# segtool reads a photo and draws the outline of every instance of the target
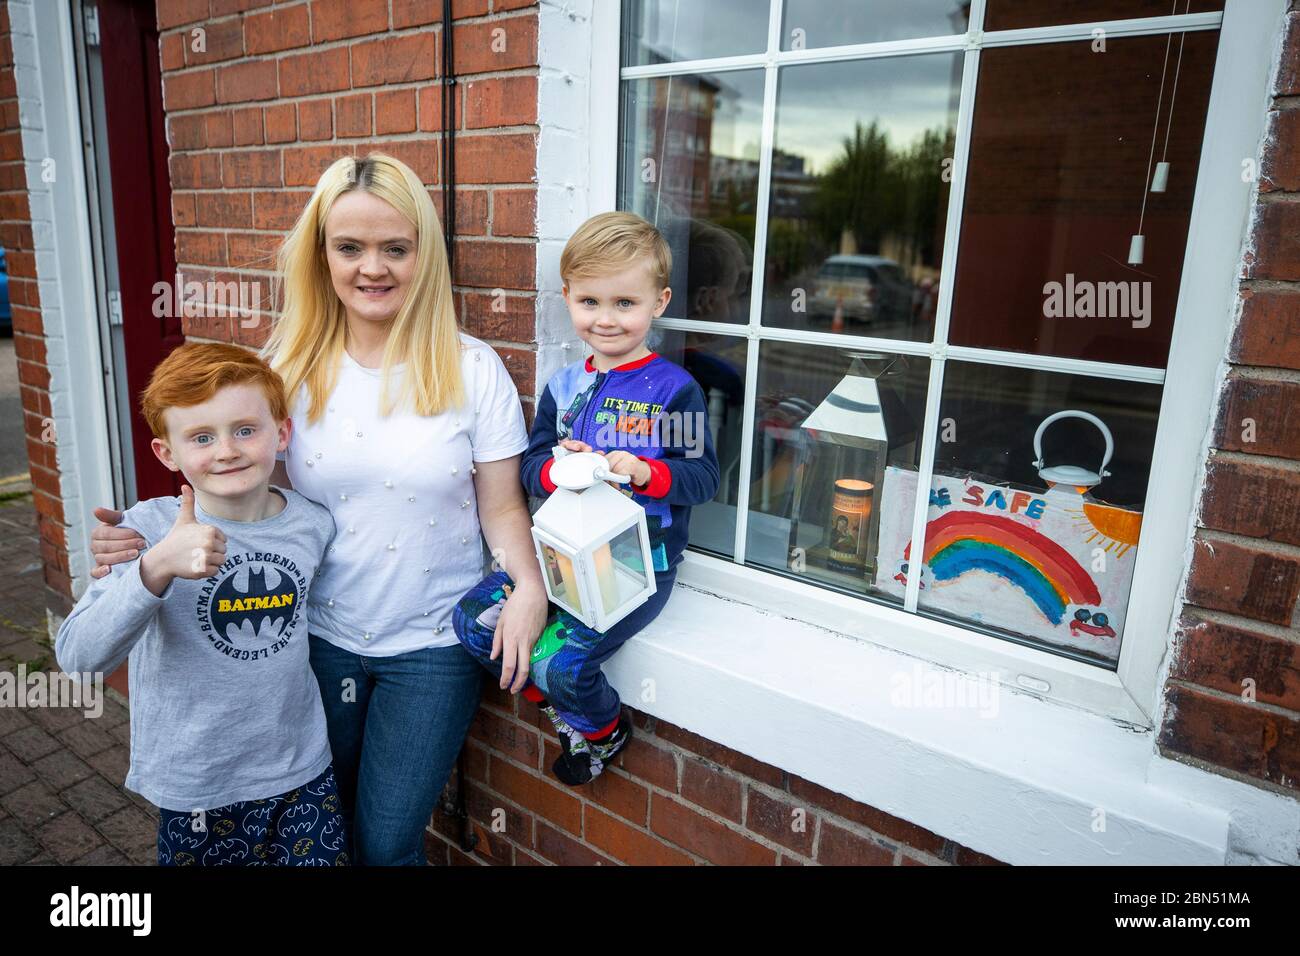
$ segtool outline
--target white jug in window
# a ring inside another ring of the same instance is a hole
[[[1106,468],[1113,455],[1114,445],[1111,432],[1102,420],[1090,413],[1079,410],[1063,410],[1050,415],[1039,424],[1034,437],[1034,451],[1037,457],[1033,462],[1040,477],[1050,488],[1058,484],[1074,486],[1081,495],[1110,475]],[[1042,438],[1047,428],[1055,422],[1065,418],[1079,418],[1092,423],[1101,431],[1105,442],[1105,448],[1100,467],[1096,473],[1077,465],[1066,464],[1046,466],[1042,449]]]

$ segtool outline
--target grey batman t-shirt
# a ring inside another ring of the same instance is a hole
[[[226,560],[214,576],[198,580],[175,578],[159,598],[141,582],[139,560],[112,566],[112,574],[93,581],[56,634],[56,657],[66,673],[111,672],[126,658],[129,663],[131,762],[125,785],[164,809],[187,812],[279,795],[318,776],[332,760],[319,688],[310,667],[305,610],[310,584],[335,529],[330,511],[291,490],[276,487],[287,503],[279,513],[254,523],[211,517],[195,502],[195,520],[218,527],[226,537]],[[126,511],[121,525],[137,530],[151,548],[169,533],[180,511],[180,497],[163,497],[140,502]]]

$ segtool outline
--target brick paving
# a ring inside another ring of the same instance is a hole
[[[0,706],[0,866],[23,864],[139,865],[156,864],[157,810],[146,799],[122,787],[129,763],[129,711],[117,693],[106,688],[102,715],[88,719],[80,708],[21,708]],[[46,632],[45,589],[41,566],[36,513],[30,493],[14,496],[0,487],[0,670],[58,671]]]

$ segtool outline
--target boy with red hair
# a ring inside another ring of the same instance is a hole
[[[349,858],[319,688],[309,665],[304,607],[312,578],[335,531],[329,511],[291,490],[269,485],[277,451],[286,449],[292,429],[283,382],[260,358],[242,347],[198,342],[177,348],[158,366],[142,398],[142,411],[154,435],[152,450],[165,467],[183,474],[182,496],[141,501],[126,511],[121,524],[137,531],[148,545],[138,560],[113,565],[111,574],[93,581],[58,631],[55,655],[66,672],[111,672],[129,659],[131,762],[125,785],[160,807],[159,865],[341,865]]]

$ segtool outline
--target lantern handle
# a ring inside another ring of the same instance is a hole
[[[607,467],[603,466],[599,466],[594,469],[593,474],[595,478],[622,484],[631,482],[631,476],[613,473],[609,471]]]
[[[1098,475],[1103,478],[1111,475],[1105,468],[1113,456],[1114,446],[1111,432],[1102,420],[1089,412],[1078,410],[1063,410],[1049,416],[1041,422],[1036,431],[1033,442],[1036,459],[1032,464],[1041,470],[1044,466],[1042,447],[1042,438],[1048,426],[1058,420],[1066,418],[1078,418],[1091,422],[1101,431],[1105,442],[1105,449]]]

